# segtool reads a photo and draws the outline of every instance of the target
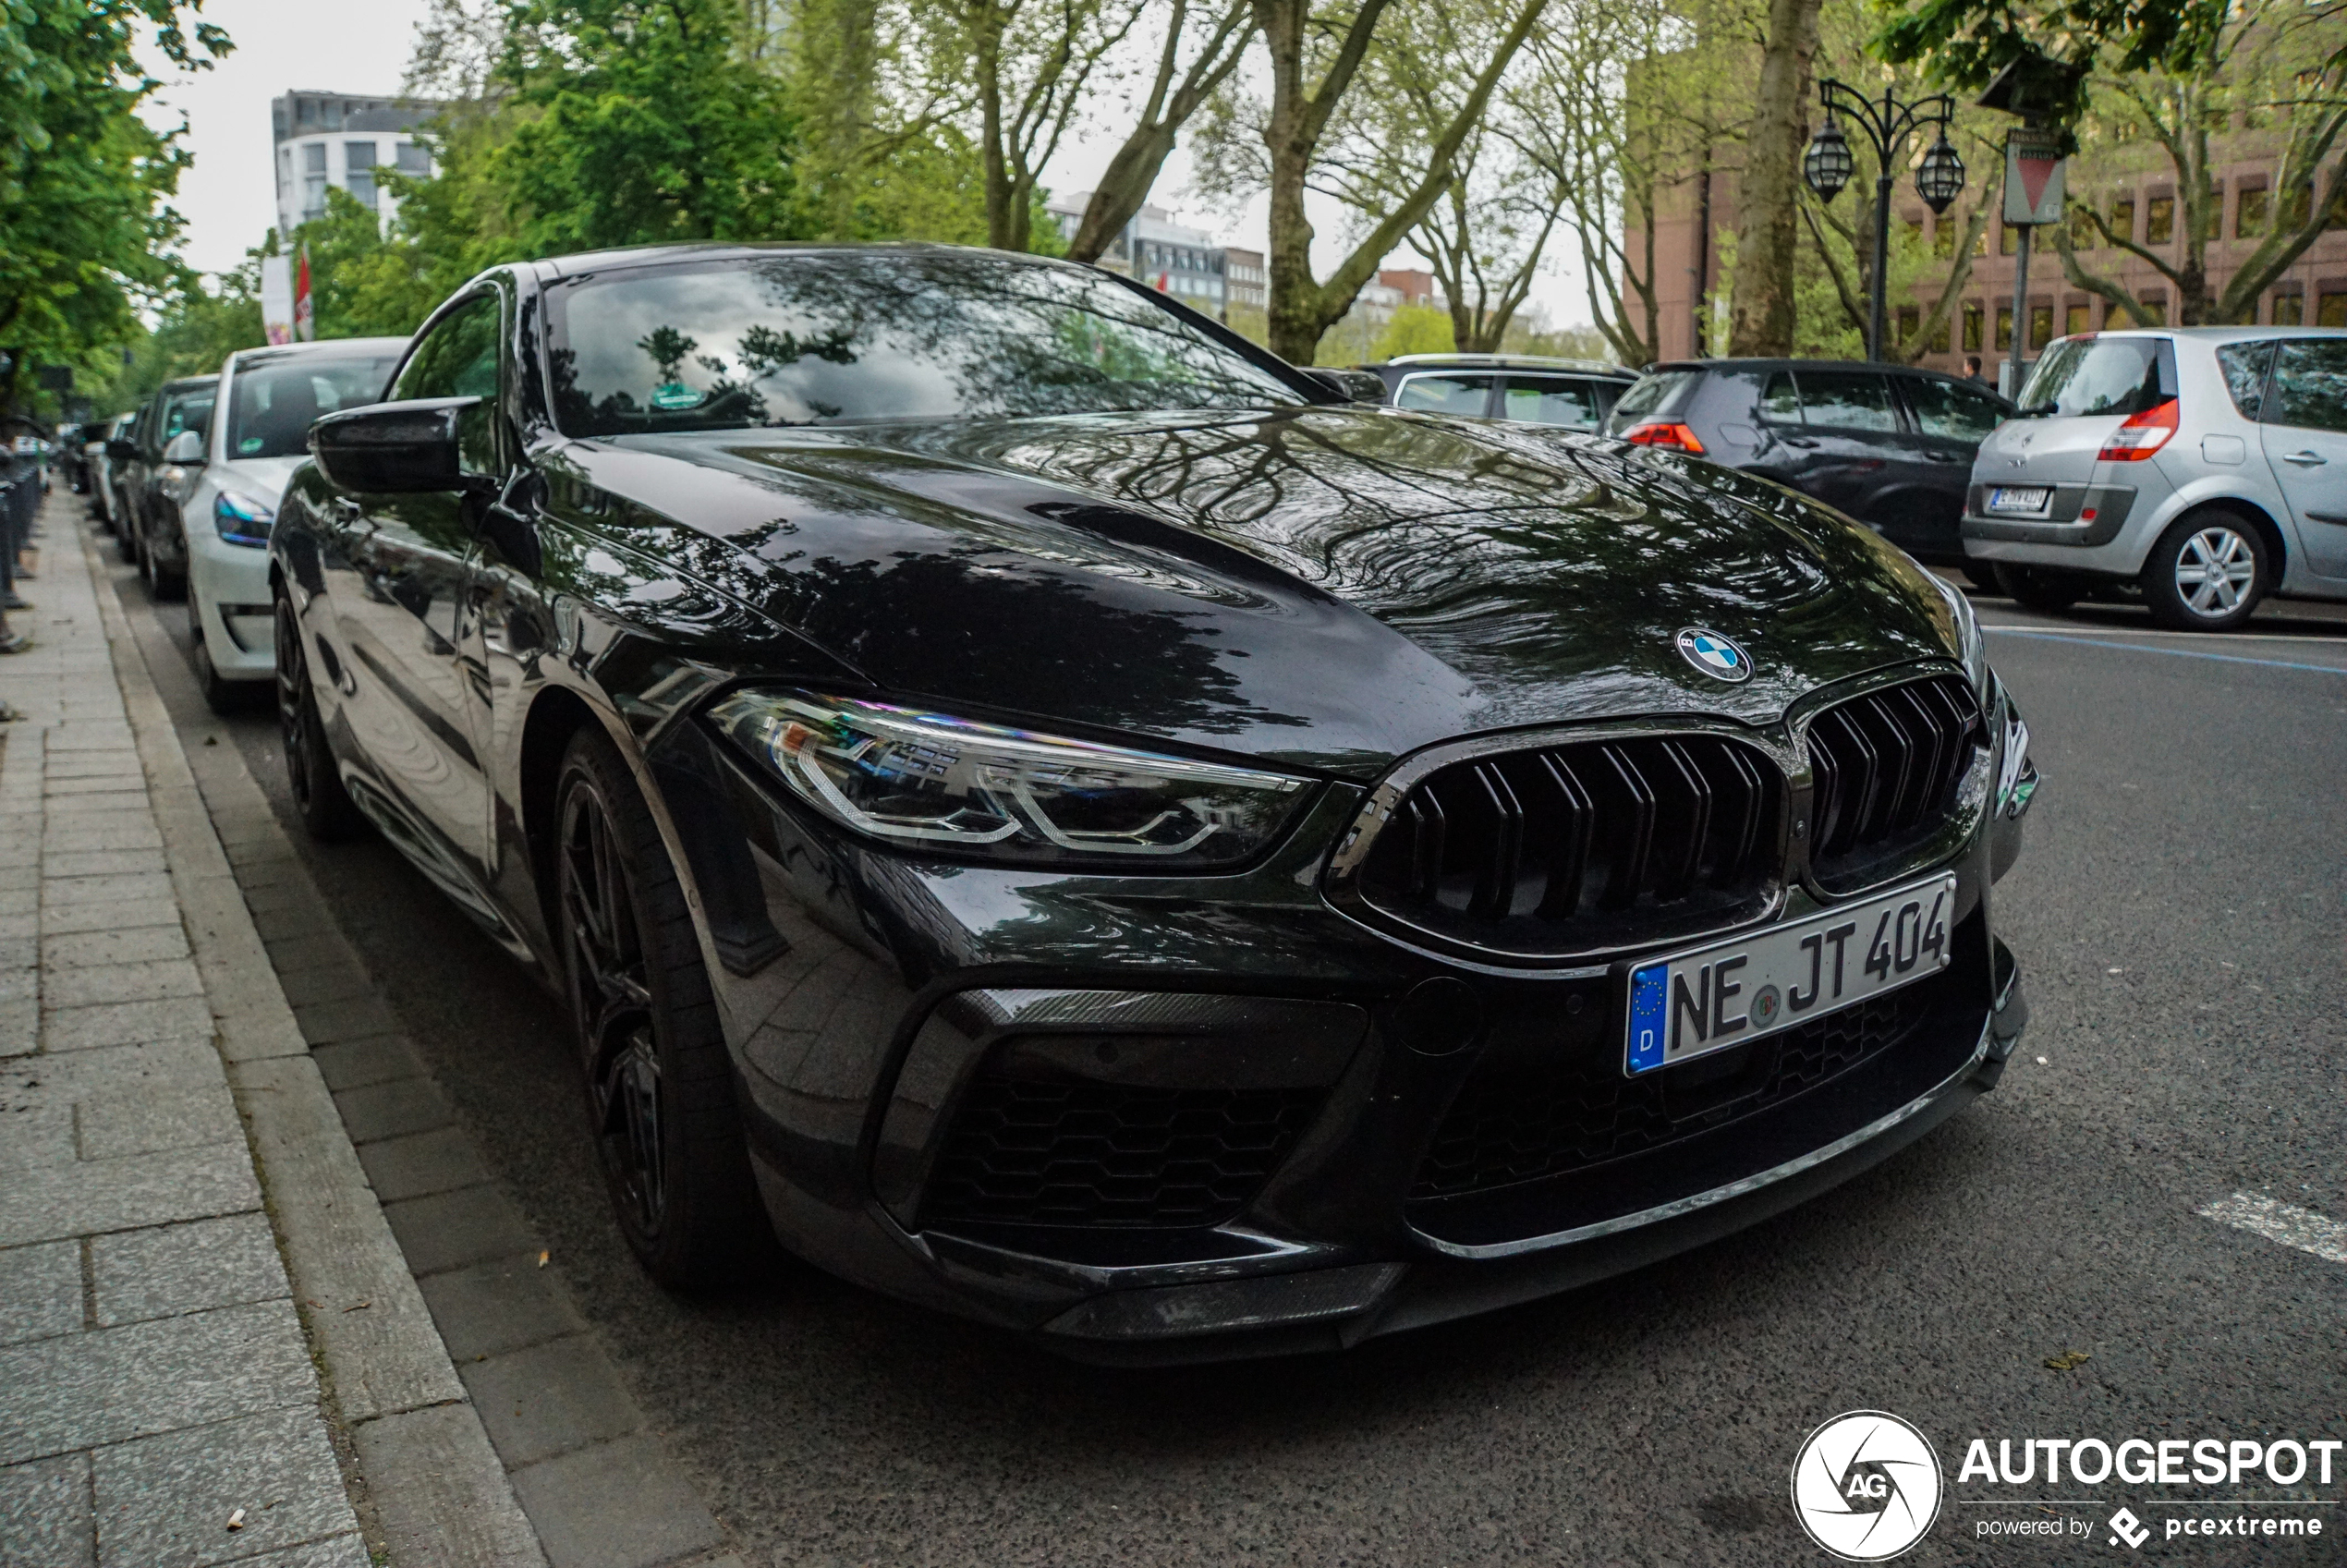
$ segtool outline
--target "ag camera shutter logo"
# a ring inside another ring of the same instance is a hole
[[[1792,1472],[1792,1499],[1795,1514],[1811,1539],[1834,1557],[1855,1562],[1883,1562],[1905,1552],[1930,1530],[1942,1501],[1943,1477],[1935,1452],[1917,1428],[1898,1416],[1878,1411],[1854,1411],[1832,1418],[1813,1431],[1800,1448]]]

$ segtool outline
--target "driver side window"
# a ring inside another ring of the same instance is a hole
[[[392,387],[387,401],[478,395],[483,402],[459,418],[460,459],[466,472],[494,475],[499,469],[493,436],[497,395],[501,314],[499,295],[491,290],[470,298],[435,323],[415,347]]]

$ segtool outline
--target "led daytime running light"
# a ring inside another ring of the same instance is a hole
[[[719,702],[710,715],[718,727],[765,764],[795,796],[843,826],[878,839],[1030,861],[1144,857],[1160,862],[1225,863],[1246,858],[1285,822],[1307,781],[1248,769],[1084,742],[868,701],[789,693],[743,692]]]

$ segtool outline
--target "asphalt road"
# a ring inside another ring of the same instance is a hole
[[[2124,1501],[2159,1533],[2185,1499],[2347,1497],[2347,1453],[2328,1488],[1992,1486],[1955,1474],[1972,1438],[2347,1438],[2347,1265],[2198,1215],[2240,1193],[2346,1220],[2347,618],[2335,607],[2269,605],[2244,638],[2176,638],[2119,604],[2049,619],[1984,598],[1997,663],[2025,707],[2045,775],[2022,865],[1997,890],[1997,923],[2024,963],[2034,1024],[2000,1090],[1872,1174],[1742,1236],[1577,1295],[1320,1359],[1137,1375],[1074,1367],[985,1331],[876,1298],[803,1268],[716,1302],[673,1300],[638,1275],[606,1215],[556,1008],[382,843],[309,849],[310,869],[395,1008],[541,1235],[567,1288],[753,1563],[1793,1563],[1827,1562],[1794,1525],[1787,1476],[1804,1435],[1840,1411],[1892,1410],[1930,1436],[1949,1474],[1946,1510],[1906,1562],[2060,1563],[2132,1552],[2107,1541],[2103,1520]],[[2347,1506],[2328,1507],[2322,1541],[2152,1539],[2139,1555],[2212,1562],[2342,1562]],[[186,724],[233,740],[288,820],[272,720]],[[2072,1516],[2093,1527],[2066,1540],[1980,1538],[1988,1521]],[[186,641],[184,615],[122,584],[124,602]]]

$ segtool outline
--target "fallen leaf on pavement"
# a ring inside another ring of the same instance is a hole
[[[2059,1372],[2071,1370],[2091,1359],[2091,1354],[2081,1351],[2073,1350],[2045,1358],[2044,1366]]]
[[[226,1520],[226,1528],[231,1531],[240,1530],[244,1526],[245,1512],[242,1508],[237,1508]]]
[[[548,1250],[541,1249],[538,1256],[537,1266],[542,1269],[548,1265],[550,1255]]]

